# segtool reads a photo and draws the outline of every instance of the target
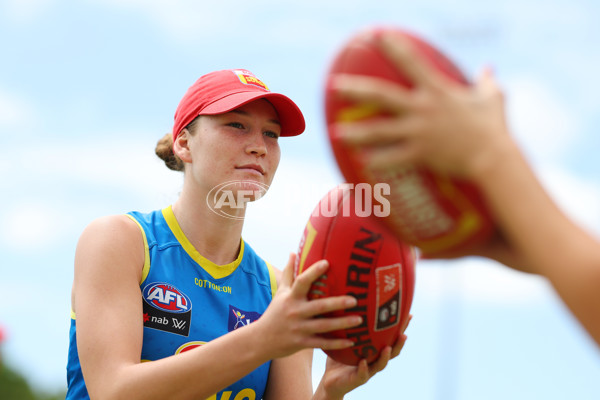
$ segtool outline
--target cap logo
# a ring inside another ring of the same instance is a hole
[[[234,72],[242,83],[246,85],[253,85],[258,87],[267,91],[269,91],[269,89],[265,83],[264,83],[250,72],[246,70],[235,70],[232,72]]]

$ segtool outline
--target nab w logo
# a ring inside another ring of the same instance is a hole
[[[238,329],[251,323],[257,320],[262,314],[257,312],[249,311],[245,311],[229,305],[229,311],[228,330],[231,331]]]
[[[179,320],[175,318],[173,318],[172,317],[173,327],[179,330],[181,330],[185,329],[186,323],[186,321],[184,320]]]

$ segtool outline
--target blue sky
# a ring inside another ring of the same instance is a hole
[[[600,115],[598,108],[600,49],[599,5],[591,0],[511,0],[489,4],[473,0],[303,1],[300,6],[272,0],[214,2],[139,0],[0,0],[0,143],[4,151],[0,161],[0,291],[0,321],[9,333],[1,349],[6,360],[24,372],[38,388],[55,389],[64,387],[73,256],[77,239],[84,226],[97,216],[163,207],[176,199],[182,176],[167,170],[153,154],[155,142],[171,128],[174,109],[188,86],[202,74],[220,68],[245,68],[255,72],[271,89],[290,95],[305,113],[308,131],[300,137],[281,140],[283,158],[270,193],[250,208],[243,236],[264,257],[282,268],[289,252],[296,250],[305,222],[318,199],[341,179],[326,142],[322,111],[322,82],[335,50],[356,31],[377,24],[400,26],[416,31],[449,54],[470,77],[486,64],[492,65],[505,90],[510,127],[548,189],[566,212],[596,235],[600,234],[600,164],[597,155],[600,144]],[[600,353],[543,279],[510,271],[496,264],[472,258],[450,262],[430,260],[419,265],[409,338],[402,355],[365,386],[348,395],[348,399],[392,398],[425,400],[518,399],[600,399]],[[315,352],[315,381],[323,369],[324,356]],[[560,252],[560,243],[547,250]]]

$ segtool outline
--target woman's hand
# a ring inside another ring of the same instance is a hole
[[[385,347],[376,361],[369,365],[365,359],[361,360],[357,366],[352,366],[340,363],[329,357],[327,359],[325,372],[315,393],[314,399],[325,400],[336,400],[343,399],[345,394],[362,385],[369,381],[374,375],[384,369],[389,361],[399,355],[408,337],[404,333],[412,317],[413,316],[409,316],[398,339],[393,347],[389,346]]]
[[[339,96],[352,101],[373,104],[392,116],[388,117],[348,123],[341,123],[336,126],[338,137],[357,150],[370,168],[387,168],[391,166],[421,164],[444,173],[469,178],[478,171],[480,164],[495,159],[491,155],[502,149],[506,141],[511,142],[506,129],[503,95],[494,80],[490,70],[485,70],[473,86],[465,86],[446,77],[422,57],[407,39],[390,32],[378,39],[377,45],[398,70],[415,84],[412,90],[387,80],[364,76],[339,74],[333,81],[333,87]]]
[[[362,321],[361,317],[355,315],[331,318],[315,317],[319,315],[338,310],[354,307],[357,301],[353,296],[339,296],[320,299],[308,300],[307,295],[313,282],[326,272],[329,265],[327,261],[321,260],[311,266],[294,279],[293,271],[296,255],[291,253],[288,263],[283,272],[276,295],[263,316],[252,325],[262,328],[260,333],[274,354],[270,358],[276,358],[286,356],[306,348],[339,349],[353,346],[353,342],[348,339],[329,339],[318,335],[323,333],[341,329],[346,329],[359,325]]]

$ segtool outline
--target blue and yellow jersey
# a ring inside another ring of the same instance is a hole
[[[199,254],[183,233],[170,207],[146,214],[132,212],[127,215],[140,226],[145,244],[145,261],[140,286],[143,304],[143,314],[144,328],[141,361],[153,361],[190,350],[256,320],[264,313],[276,290],[276,280],[271,266],[262,260],[242,239],[238,258],[228,265],[216,265]],[[270,362],[262,365],[245,377],[212,396],[208,400],[255,400],[262,398],[266,385],[270,366]],[[76,345],[76,318],[72,313],[67,374],[69,385],[67,399],[89,399],[81,371]]]

